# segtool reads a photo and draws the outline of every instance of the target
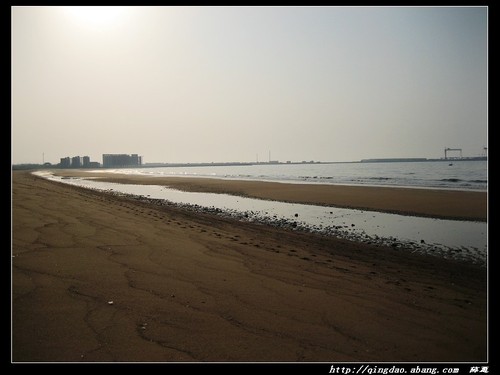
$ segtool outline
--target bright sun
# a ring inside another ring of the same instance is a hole
[[[124,7],[112,6],[71,6],[66,8],[66,10],[73,20],[83,26],[94,29],[101,29],[115,26],[120,19],[124,11]]]

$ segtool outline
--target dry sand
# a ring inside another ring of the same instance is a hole
[[[245,361],[287,362],[408,361],[477,362],[487,360],[487,306],[486,269],[467,264],[309,234],[280,230],[264,226],[184,211],[173,207],[158,206],[45,180],[21,171],[14,171],[12,190],[12,361],[17,362],[32,361],[215,362]]]

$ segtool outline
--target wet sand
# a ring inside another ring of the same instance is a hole
[[[272,182],[182,177],[154,177],[108,173],[97,173],[67,170],[58,170],[54,173],[61,176],[94,177],[102,181],[133,184],[151,184],[168,186],[179,190],[215,193],[221,193],[288,202],[332,206],[420,216],[483,221],[487,220],[487,192],[432,189],[423,189],[388,187],[354,186],[318,184],[299,184]]]
[[[147,362],[273,362],[420,361],[475,362],[487,360],[487,316],[486,269],[468,264],[306,233],[299,233],[182,210],[175,207],[160,206],[45,180],[23,171],[14,171],[12,190],[12,358],[14,362],[36,361]]]

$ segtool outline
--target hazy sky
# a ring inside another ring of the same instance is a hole
[[[61,157],[89,155],[92,161],[102,162],[102,153],[138,153],[148,162],[207,162],[268,160],[270,150],[272,160],[352,161],[367,158],[402,157],[443,157],[445,147],[462,148],[464,157],[480,155],[487,144],[487,19],[488,7],[89,7],[46,7],[12,7],[12,155],[14,164],[46,161],[57,164]]]

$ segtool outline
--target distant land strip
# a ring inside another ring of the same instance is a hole
[[[280,165],[284,164],[288,165],[303,164],[335,164],[358,163],[373,163],[396,162],[431,162],[470,161],[486,161],[488,160],[487,156],[476,156],[472,157],[453,157],[433,159],[425,158],[384,158],[362,159],[358,161],[316,161],[312,160],[308,161],[290,161],[282,162],[278,161],[258,162],[195,162],[189,163],[185,162],[176,163],[156,162],[146,163],[136,166],[125,166],[120,168],[143,168],[166,167],[189,167],[222,166],[242,166],[265,165]],[[15,164],[11,165],[13,170],[20,170],[46,168],[60,168],[59,164],[52,164],[48,162],[41,164],[33,163]],[[90,169],[95,169],[95,167],[90,167]],[[117,169],[121,167],[116,167],[113,169]]]

